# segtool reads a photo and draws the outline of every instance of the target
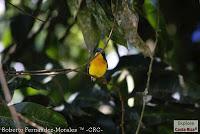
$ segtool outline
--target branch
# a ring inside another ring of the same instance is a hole
[[[63,35],[59,40],[59,42],[63,42],[67,36],[69,34],[70,30],[75,23],[76,21],[76,17],[75,20],[70,24],[69,25],[66,29],[65,33]]]
[[[81,1],[77,1],[79,2],[78,5],[77,10],[73,19],[73,22],[70,24],[69,25],[66,29],[65,33],[64,34],[59,40],[61,42],[63,42],[66,37],[69,33],[72,26],[76,23],[78,14],[80,10],[80,6],[81,6],[83,0],[79,0]]]
[[[149,66],[148,72],[147,74],[147,78],[146,87],[143,93],[143,102],[142,109],[140,117],[136,131],[136,134],[138,134],[141,126],[144,113],[145,109],[146,102],[144,98],[148,93],[150,85],[150,81],[152,72],[152,67],[154,59],[154,56],[156,48],[158,42],[158,38],[159,34],[158,35],[159,29],[159,3],[157,3],[157,9],[158,7],[157,12],[157,23],[156,34],[155,47],[153,53],[152,51],[152,56],[150,57],[151,59]]]
[[[7,105],[11,100],[12,98],[9,90],[8,87],[4,74],[1,62],[0,64],[0,81],[1,85],[5,98]],[[17,122],[16,123],[16,128],[21,129],[20,121],[19,120],[15,107],[12,105],[8,105],[9,110],[11,114],[13,121]],[[18,133],[22,134],[25,132],[20,132]]]
[[[49,20],[51,16],[51,11],[50,11],[47,16],[46,19],[46,21],[42,23],[40,27],[36,32],[31,35],[28,36],[32,39],[33,39],[41,32]]]
[[[119,88],[120,87],[115,84],[117,83],[113,84],[115,83],[110,83],[111,86],[112,84],[112,86],[117,92],[119,96],[119,98],[121,105],[121,121],[120,122],[121,134],[125,134],[125,126],[124,128],[125,120],[125,110],[123,97],[121,92]],[[108,83],[106,80],[105,82],[106,83],[102,82],[107,85]]]
[[[118,87],[117,89],[118,93],[121,104],[121,121],[120,125],[121,129],[121,134],[125,134],[124,121],[124,116],[125,114],[124,113],[125,111],[123,98],[121,93]]]
[[[8,105],[11,100],[11,95],[9,90],[7,84],[4,74],[2,67],[2,64],[0,64],[0,80],[2,88],[5,98],[6,102],[12,117],[13,121],[16,121],[16,128],[21,129],[22,129],[20,122],[20,119],[26,123],[30,125],[35,128],[40,129],[45,129],[41,126],[40,126],[34,122],[20,114],[21,113],[17,113],[15,107],[12,105]],[[24,132],[23,131],[19,131],[19,134],[24,134]]]
[[[18,75],[16,76],[31,75],[53,75],[66,74],[72,72],[82,72],[78,70],[80,68],[75,68],[77,69],[58,69],[46,70],[42,70],[28,71],[7,71],[6,74],[9,75],[14,76]],[[84,73],[83,71],[82,73]]]
[[[138,124],[136,131],[136,134],[138,134],[141,126],[144,113],[145,109],[145,105],[146,105],[144,98],[143,97],[143,101],[141,113]]]
[[[44,20],[43,20],[34,16],[29,13],[28,13],[23,9],[13,4],[7,0],[6,1],[7,3],[15,8],[24,14],[33,18],[34,19],[44,23],[46,21]]]
[[[88,61],[82,65],[77,68],[73,69],[57,69],[47,70],[43,70],[27,71],[7,71],[6,74],[12,76],[16,76],[31,75],[53,75],[66,74],[72,72],[79,72],[84,74],[95,78],[95,76],[93,76],[85,72],[80,71],[79,69],[80,69],[85,66],[89,64],[94,58],[104,51],[107,46],[109,41],[110,41],[113,31],[114,27],[114,22],[113,25],[110,31],[108,38],[104,47],[100,52],[100,53],[93,57]]]

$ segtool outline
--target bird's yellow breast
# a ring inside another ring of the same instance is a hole
[[[99,54],[93,59],[92,60],[90,63],[89,68],[89,74],[98,78],[102,77],[106,72],[107,70],[107,62],[105,58],[104,60],[104,56],[103,58],[102,54]]]

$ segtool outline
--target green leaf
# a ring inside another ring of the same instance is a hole
[[[17,111],[34,122],[42,126],[43,127],[51,128],[56,127],[67,127],[67,123],[63,116],[58,113],[55,112],[41,105],[35,103],[29,102],[23,102],[15,105]]]
[[[15,105],[17,112],[21,113],[22,115],[26,117],[32,121],[45,128],[45,127],[49,128],[60,127],[67,127],[68,125],[66,121],[63,116],[58,113],[55,112],[41,105],[35,103],[27,102],[23,102]],[[13,121],[7,106],[2,104],[0,104],[0,126],[3,127],[9,127],[14,128],[15,126],[14,122]],[[27,123],[26,127],[28,125]]]
[[[143,7],[146,14],[147,19],[153,28],[156,29],[157,27],[157,16],[158,18],[157,13],[157,9],[156,5],[157,7],[156,3],[155,3],[151,0],[145,0],[144,3]]]
[[[91,52],[92,52],[97,44],[100,38],[100,31],[96,23],[95,24],[95,20],[88,8],[84,7],[86,8],[84,8],[79,11],[78,18],[78,25],[79,25],[84,37],[85,42],[87,47],[90,53]]]
[[[99,2],[95,2],[95,4],[93,1],[93,3],[90,8],[91,8],[92,14],[94,17],[96,21],[96,23],[101,31],[101,32],[105,34],[106,32],[107,34],[112,26],[112,23],[108,18],[105,13],[103,9],[98,3]]]
[[[4,45],[5,45],[5,47],[9,46],[12,42],[12,37],[11,33],[10,28],[6,28],[3,34],[2,40]]]
[[[107,16],[109,15],[108,10],[110,11],[110,14],[112,12],[111,9],[107,9],[109,7],[107,4],[102,5],[97,2],[95,2],[91,7],[92,14],[94,17],[96,21],[96,23],[101,31],[101,33],[105,34],[105,36],[108,36],[110,31],[112,27],[114,22],[114,18],[110,16]],[[111,39],[117,43],[120,44],[125,45],[126,43],[126,42],[123,37],[124,35],[124,34],[121,28],[119,27],[114,27]],[[105,6],[107,5],[107,8]],[[95,10],[94,8],[95,6]],[[107,14],[106,13],[107,10]]]
[[[64,100],[64,96],[65,92],[69,92],[65,89],[68,89],[68,80],[66,75],[58,75],[54,77],[53,78],[50,82],[48,82],[46,86],[48,90],[49,89],[50,90],[48,95],[51,99],[55,106],[56,105],[60,105]]]

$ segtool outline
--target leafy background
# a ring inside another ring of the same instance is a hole
[[[150,62],[149,58],[145,57],[135,48],[131,44],[127,44],[126,35],[128,32],[115,22],[114,12],[120,11],[123,7],[120,0],[53,0],[32,0],[28,1],[24,0],[14,0],[8,1],[24,10],[17,9],[4,0],[0,0],[1,9],[0,14],[0,44],[1,56],[5,71],[14,70],[39,70],[46,69],[75,68],[81,66],[86,63],[91,55],[93,50],[98,45],[103,48],[108,37],[109,32],[114,22],[115,26],[111,39],[105,51],[107,56],[109,67],[106,77],[112,84],[106,85],[99,81],[92,82],[90,77],[84,74],[86,67],[82,68],[81,72],[77,73],[73,72],[66,74],[51,76],[22,76],[18,77],[14,76],[6,75],[7,81],[13,97],[12,101],[15,105],[18,112],[44,127],[54,128],[55,126],[66,127],[70,126],[76,128],[80,126],[90,127],[93,126],[99,126],[103,129],[103,133],[120,133],[121,109],[121,104],[119,96],[116,89],[117,86],[122,94],[125,110],[125,131],[130,134],[135,132],[141,112],[142,102],[142,96],[137,92],[141,92],[145,89],[148,67]],[[200,21],[199,17],[200,5],[197,0],[167,0],[163,1],[153,0],[129,0],[128,5],[133,14],[137,14],[139,18],[138,33],[145,42],[150,42],[155,41],[155,34],[158,29],[158,44],[156,50],[151,79],[149,93],[146,99],[148,102],[145,111],[141,131],[141,133],[173,133],[173,119],[200,119],[200,76]],[[4,101],[4,96],[0,90],[0,126],[14,127],[14,125]],[[40,20],[33,18],[32,16],[39,18]],[[159,18],[159,24],[155,21]]]

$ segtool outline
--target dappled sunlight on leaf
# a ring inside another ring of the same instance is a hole
[[[22,64],[24,63],[18,62],[13,62],[11,63],[11,67],[12,67],[17,71],[24,71],[25,69],[24,65]]]
[[[106,59],[108,63],[108,70],[112,70],[111,69],[115,68],[119,61],[119,58],[116,52],[114,51],[110,52],[106,57]]]

